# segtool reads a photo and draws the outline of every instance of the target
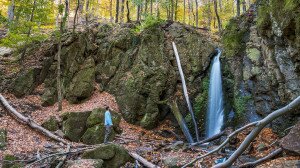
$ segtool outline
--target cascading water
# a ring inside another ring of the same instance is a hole
[[[207,115],[206,136],[206,137],[210,137],[220,132],[223,124],[224,116],[223,111],[224,113],[223,98],[222,84],[221,69],[220,59],[221,54],[221,50],[217,48],[218,54],[214,57],[210,75],[209,96],[209,101]]]

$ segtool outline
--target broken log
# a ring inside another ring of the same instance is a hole
[[[132,157],[141,163],[148,168],[161,168],[159,166],[155,165],[152,163],[148,161],[139,155],[135,153],[131,153],[133,152],[129,153]]]
[[[8,111],[12,116],[16,117],[19,122],[21,121],[22,123],[27,125],[34,129],[35,130],[56,141],[61,142],[64,144],[68,144],[68,142],[64,139],[61,138],[54,134],[50,131],[41,126],[34,121],[28,117],[27,117],[20,113],[10,105],[6,99],[0,93],[0,101],[3,105]]]

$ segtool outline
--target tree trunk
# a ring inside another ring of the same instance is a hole
[[[161,168],[159,166],[155,165],[152,163],[148,161],[139,155],[135,153],[131,153],[133,152],[129,153],[129,155],[130,155],[136,160],[137,160],[142,163],[145,167],[150,168]]]
[[[236,0],[237,10],[237,16],[240,16],[240,0]]]
[[[137,6],[137,22],[141,21],[140,20],[140,9],[141,7],[139,3]]]
[[[15,5],[14,0],[11,0],[11,2],[9,6],[8,7],[8,19],[9,23],[13,21],[14,17],[14,15]]]
[[[183,8],[183,22],[185,25],[186,15],[186,0],[183,0],[184,3]]]
[[[127,22],[131,22],[130,15],[129,2],[128,0],[126,1],[127,15]]]
[[[178,0],[176,0],[175,3],[175,21],[179,20],[178,19]]]
[[[244,0],[242,1],[242,5],[243,13],[247,12],[246,11],[246,1]]]
[[[109,13],[110,11],[110,21],[112,24],[113,20],[113,16],[112,11],[113,0],[110,0]]]
[[[153,14],[153,0],[150,0],[150,13],[152,17]]]
[[[124,23],[124,12],[125,4],[125,0],[122,0],[121,3],[121,7],[120,18],[120,22],[123,23]]]
[[[116,14],[115,23],[118,23],[119,13],[119,0],[116,0]]]
[[[73,34],[75,33],[76,23],[76,19],[77,21],[76,17],[77,18],[80,2],[80,0],[77,0],[77,4],[74,17],[73,24]]]
[[[190,0],[188,0],[188,24],[191,25],[191,9]]]
[[[86,23],[86,27],[88,27],[89,23],[89,0],[86,0],[86,12],[85,17],[86,17],[85,21]]]
[[[196,8],[196,16],[195,21],[196,19],[195,23],[196,21],[196,26],[198,29],[198,16],[199,18],[198,9],[198,2],[199,1],[195,0]]]
[[[218,8],[217,4],[217,0],[214,0],[214,7],[216,16],[218,23],[218,28],[220,33],[222,30],[222,24],[220,18],[218,14],[218,9],[216,8]]]
[[[256,137],[261,131],[263,128],[274,120],[281,116],[286,115],[294,111],[294,110],[299,108],[300,104],[300,96],[299,96],[286,106],[271,113],[266,117],[258,122],[254,129],[250,132],[245,139],[238,148],[229,158],[229,159],[222,163],[214,166],[214,168],[223,168],[230,167],[234,162],[247,148],[250,144]]]
[[[174,19],[174,8],[175,10],[174,0],[171,0],[171,15],[170,16],[172,22]]]
[[[145,6],[144,15],[147,16],[148,14],[148,0],[145,0]]]
[[[65,0],[65,10],[63,20],[64,18],[63,23],[63,29],[68,28],[68,24],[69,10],[69,0]]]
[[[222,0],[219,0],[219,5],[220,11],[221,13],[223,9],[222,8],[223,4],[222,6]]]

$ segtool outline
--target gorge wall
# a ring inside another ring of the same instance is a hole
[[[243,119],[247,122],[256,120],[267,115],[273,111],[285,105],[296,97],[300,95],[300,24],[299,1],[279,0],[262,0],[253,5],[246,14],[240,17],[232,19],[226,28],[222,40],[225,50],[225,56],[222,60],[225,62],[224,69],[225,80],[229,81],[233,89],[232,94],[227,95],[231,101],[236,113],[237,118]],[[299,117],[299,113],[297,110],[291,115],[277,120],[272,123],[272,127],[279,133],[283,133],[285,129],[295,123]]]

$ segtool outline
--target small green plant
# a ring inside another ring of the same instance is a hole
[[[141,24],[137,26],[134,30],[135,33],[139,33],[145,30],[146,29],[148,29],[156,26],[162,23],[163,21],[159,19],[156,18],[156,17],[149,15],[150,16],[146,16],[145,20],[141,22]]]
[[[248,101],[251,100],[251,96],[243,96],[236,94],[235,94],[234,98],[234,102],[233,106],[237,115],[237,118],[243,118],[245,110],[246,110],[246,106]]]

